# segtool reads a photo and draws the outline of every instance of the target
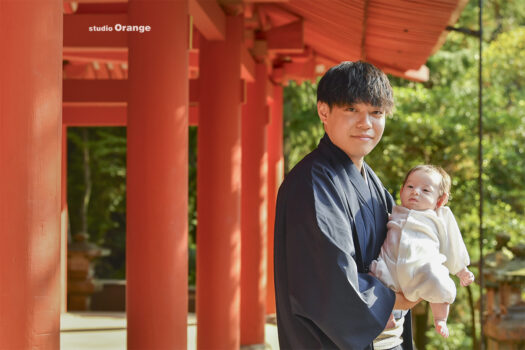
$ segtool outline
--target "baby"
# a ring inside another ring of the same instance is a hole
[[[419,165],[409,171],[402,186],[400,194],[402,206],[395,206],[388,225],[388,232],[377,261],[372,261],[371,272],[385,284],[396,292],[402,292],[409,301],[424,299],[430,303],[437,332],[445,338],[450,335],[446,323],[449,311],[449,305],[454,301],[456,294],[455,284],[449,276],[449,272],[459,277],[462,286],[466,286],[474,281],[474,275],[467,268],[470,262],[468,254],[456,221],[450,209],[444,206],[448,201],[450,186],[450,177],[442,168],[429,165]]]

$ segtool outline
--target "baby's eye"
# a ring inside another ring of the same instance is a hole
[[[428,193],[431,192],[429,189],[424,189],[423,191]]]
[[[411,185],[406,186],[411,189],[414,187]]]

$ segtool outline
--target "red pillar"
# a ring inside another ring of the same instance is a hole
[[[200,45],[198,157],[197,177],[198,199],[197,256],[196,307],[198,328],[197,333],[197,348],[202,349],[238,349],[240,345],[240,246],[241,242],[240,223],[241,179],[241,126],[240,122],[241,102],[240,58],[243,29],[242,17],[226,17],[226,40],[213,42],[202,39]]]
[[[268,79],[265,64],[259,63],[256,67],[256,73],[255,82],[247,84],[247,103],[243,106],[242,121],[242,163],[241,228],[242,236],[241,295],[241,345],[264,344],[264,334],[266,303],[267,255],[267,177],[268,161],[266,133],[266,126],[268,122],[269,113],[266,103],[266,88]]]
[[[188,33],[189,21],[187,0],[144,1],[140,0],[130,0],[129,5],[129,24],[151,25],[151,32],[128,34],[129,54],[128,126],[127,131],[128,152],[127,195],[127,349],[187,349],[187,339],[188,246],[187,239],[188,125]]]
[[[63,2],[57,0],[47,1],[3,1],[0,6],[0,45],[2,52],[0,60],[0,229],[2,242],[0,248],[0,348],[5,349],[58,349],[60,345],[60,179],[61,169],[62,33]]]
[[[271,115],[270,122],[268,126],[268,191],[268,226],[267,251],[268,255],[266,313],[273,314],[276,312],[275,305],[274,275],[273,252],[274,226],[276,201],[278,189],[284,178],[283,132],[283,87],[280,85],[273,85],[273,102],[271,108]]]

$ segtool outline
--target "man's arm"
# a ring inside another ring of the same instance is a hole
[[[414,302],[410,301],[411,300],[406,299],[402,293],[396,293],[395,296],[395,300],[394,309],[397,310],[407,310],[411,309],[416,305],[422,300],[421,298],[418,300]]]

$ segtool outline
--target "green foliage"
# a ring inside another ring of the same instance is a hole
[[[126,128],[104,128],[68,128],[68,199],[71,233],[74,234],[81,231],[81,203],[85,194],[86,186],[84,178],[84,168],[83,151],[84,147],[88,147],[90,158],[89,168],[91,174],[92,190],[87,212],[88,232],[90,241],[110,250],[111,254],[96,261],[95,275],[99,278],[125,278],[126,210]],[[196,179],[197,157],[197,127],[189,127],[189,176],[188,217],[189,239],[189,285],[195,285],[196,229],[197,220],[196,215]],[[83,132],[87,132],[88,138],[87,144],[83,138]]]
[[[445,339],[437,333],[433,327],[426,331],[426,335],[429,340],[425,348],[425,349],[430,350],[448,350],[469,349],[473,349],[473,340],[471,336],[467,336],[467,329],[468,325],[461,323],[449,323],[448,326],[450,334],[450,337]]]
[[[111,251],[111,255],[97,260],[96,265],[96,276],[100,278],[125,278],[125,242],[126,222],[125,218],[126,192],[126,128],[68,128],[68,203],[71,235],[82,231],[82,212],[81,208],[86,189],[86,182],[84,177],[85,166],[89,166],[92,189],[87,211],[87,227],[90,241]],[[84,147],[89,151],[89,163],[85,164],[83,157]],[[84,131],[87,136],[87,143],[83,136]]]
[[[285,168],[287,172],[308,153],[316,147],[318,142],[324,133],[322,125],[317,115],[316,106],[316,90],[317,86],[308,82],[298,85],[294,82],[290,82],[290,85],[284,88],[283,97],[284,131],[283,129],[284,139],[283,146],[285,162]]]

